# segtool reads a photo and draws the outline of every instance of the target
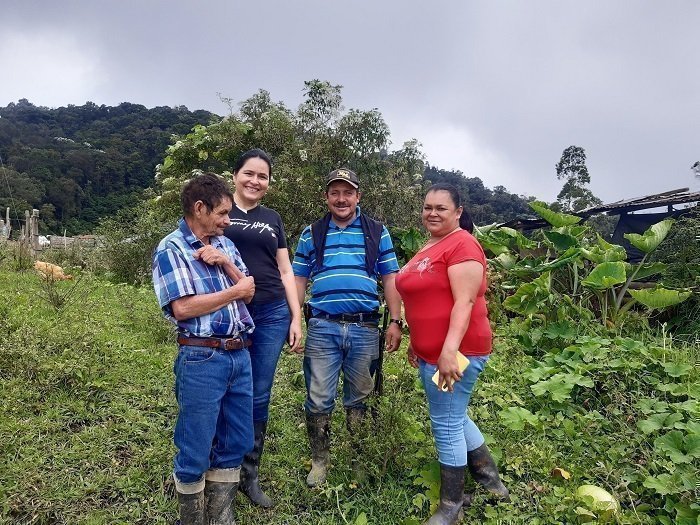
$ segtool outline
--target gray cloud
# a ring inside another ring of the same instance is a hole
[[[0,105],[26,97],[36,104],[55,106],[91,100],[104,105],[127,101],[148,105],[178,105],[226,112],[216,93],[241,101],[262,87],[291,107],[299,104],[304,80],[319,78],[343,85],[346,107],[379,108],[390,126],[395,146],[412,136],[422,142],[430,163],[482,178],[487,186],[503,185],[513,191],[552,200],[561,186],[553,169],[565,147],[575,144],[586,148],[593,192],[607,201],[699,184],[690,173],[690,165],[700,158],[700,33],[697,28],[700,5],[693,1],[661,3],[650,0],[623,3],[600,1],[469,2],[400,0],[337,2],[322,1],[157,2],[5,2],[0,14],[5,29],[0,36],[0,63],[6,64],[0,91]]]

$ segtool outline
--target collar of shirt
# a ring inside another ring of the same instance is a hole
[[[185,240],[195,251],[205,246],[203,242],[194,235],[183,216],[178,223],[178,228]],[[210,239],[210,243],[216,248],[222,248],[222,242],[219,236],[212,236]]]

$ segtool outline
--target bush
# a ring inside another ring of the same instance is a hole
[[[142,202],[133,208],[120,211],[116,216],[103,220],[96,233],[101,237],[101,245],[94,253],[95,260],[93,265],[98,273],[104,273],[107,278],[114,282],[121,282],[131,284],[142,284],[150,282],[151,276],[151,261],[153,252],[159,241],[175,228],[175,224],[168,220],[162,218],[149,207],[146,202]]]

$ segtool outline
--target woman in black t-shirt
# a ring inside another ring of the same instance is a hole
[[[260,205],[261,200],[267,192],[271,178],[271,160],[263,150],[254,149],[242,154],[233,168],[234,204],[230,215],[231,225],[226,228],[224,234],[234,242],[255,281],[255,294],[248,308],[255,323],[250,350],[253,382],[253,400],[254,448],[244,459],[241,471],[240,489],[254,504],[264,507],[272,506],[272,500],[260,489],[258,471],[267,426],[270,395],[277,363],[285,340],[289,343],[291,350],[297,352],[301,350],[302,331],[301,326],[301,312],[287,246],[284,228],[279,214],[273,210]]]

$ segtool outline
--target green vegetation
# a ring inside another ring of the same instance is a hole
[[[700,513],[697,482],[700,465],[700,346],[676,344],[665,332],[657,336],[645,323],[634,324],[634,333],[616,325],[586,322],[561,295],[560,303],[546,305],[555,315],[525,315],[510,319],[494,296],[491,302],[492,318],[497,319],[495,352],[475,392],[470,413],[484,431],[514,502],[492,506],[481,492],[466,513],[465,522],[546,524],[587,522],[637,524],[696,524]],[[78,267],[66,269],[76,280],[51,283],[43,281],[32,271],[16,271],[9,246],[0,247],[0,286],[4,299],[0,311],[0,523],[140,524],[173,523],[177,514],[170,473],[173,451],[171,437],[177,408],[172,390],[173,332],[158,310],[151,288],[111,284]],[[271,404],[271,423],[262,473],[263,483],[279,503],[272,512],[253,509],[239,496],[237,506],[239,523],[278,524],[419,524],[428,514],[438,495],[438,472],[423,393],[401,350],[385,359],[385,396],[374,400],[377,426],[363,429],[371,483],[358,487],[351,482],[349,441],[341,409],[335,412],[333,424],[333,466],[327,484],[315,490],[304,487],[309,460],[302,405],[305,393],[299,356],[283,354]],[[595,503],[588,494],[600,493],[581,485],[594,485],[610,493],[621,505]],[[494,287],[506,281],[494,272]],[[54,303],[50,297],[69,297]]]

